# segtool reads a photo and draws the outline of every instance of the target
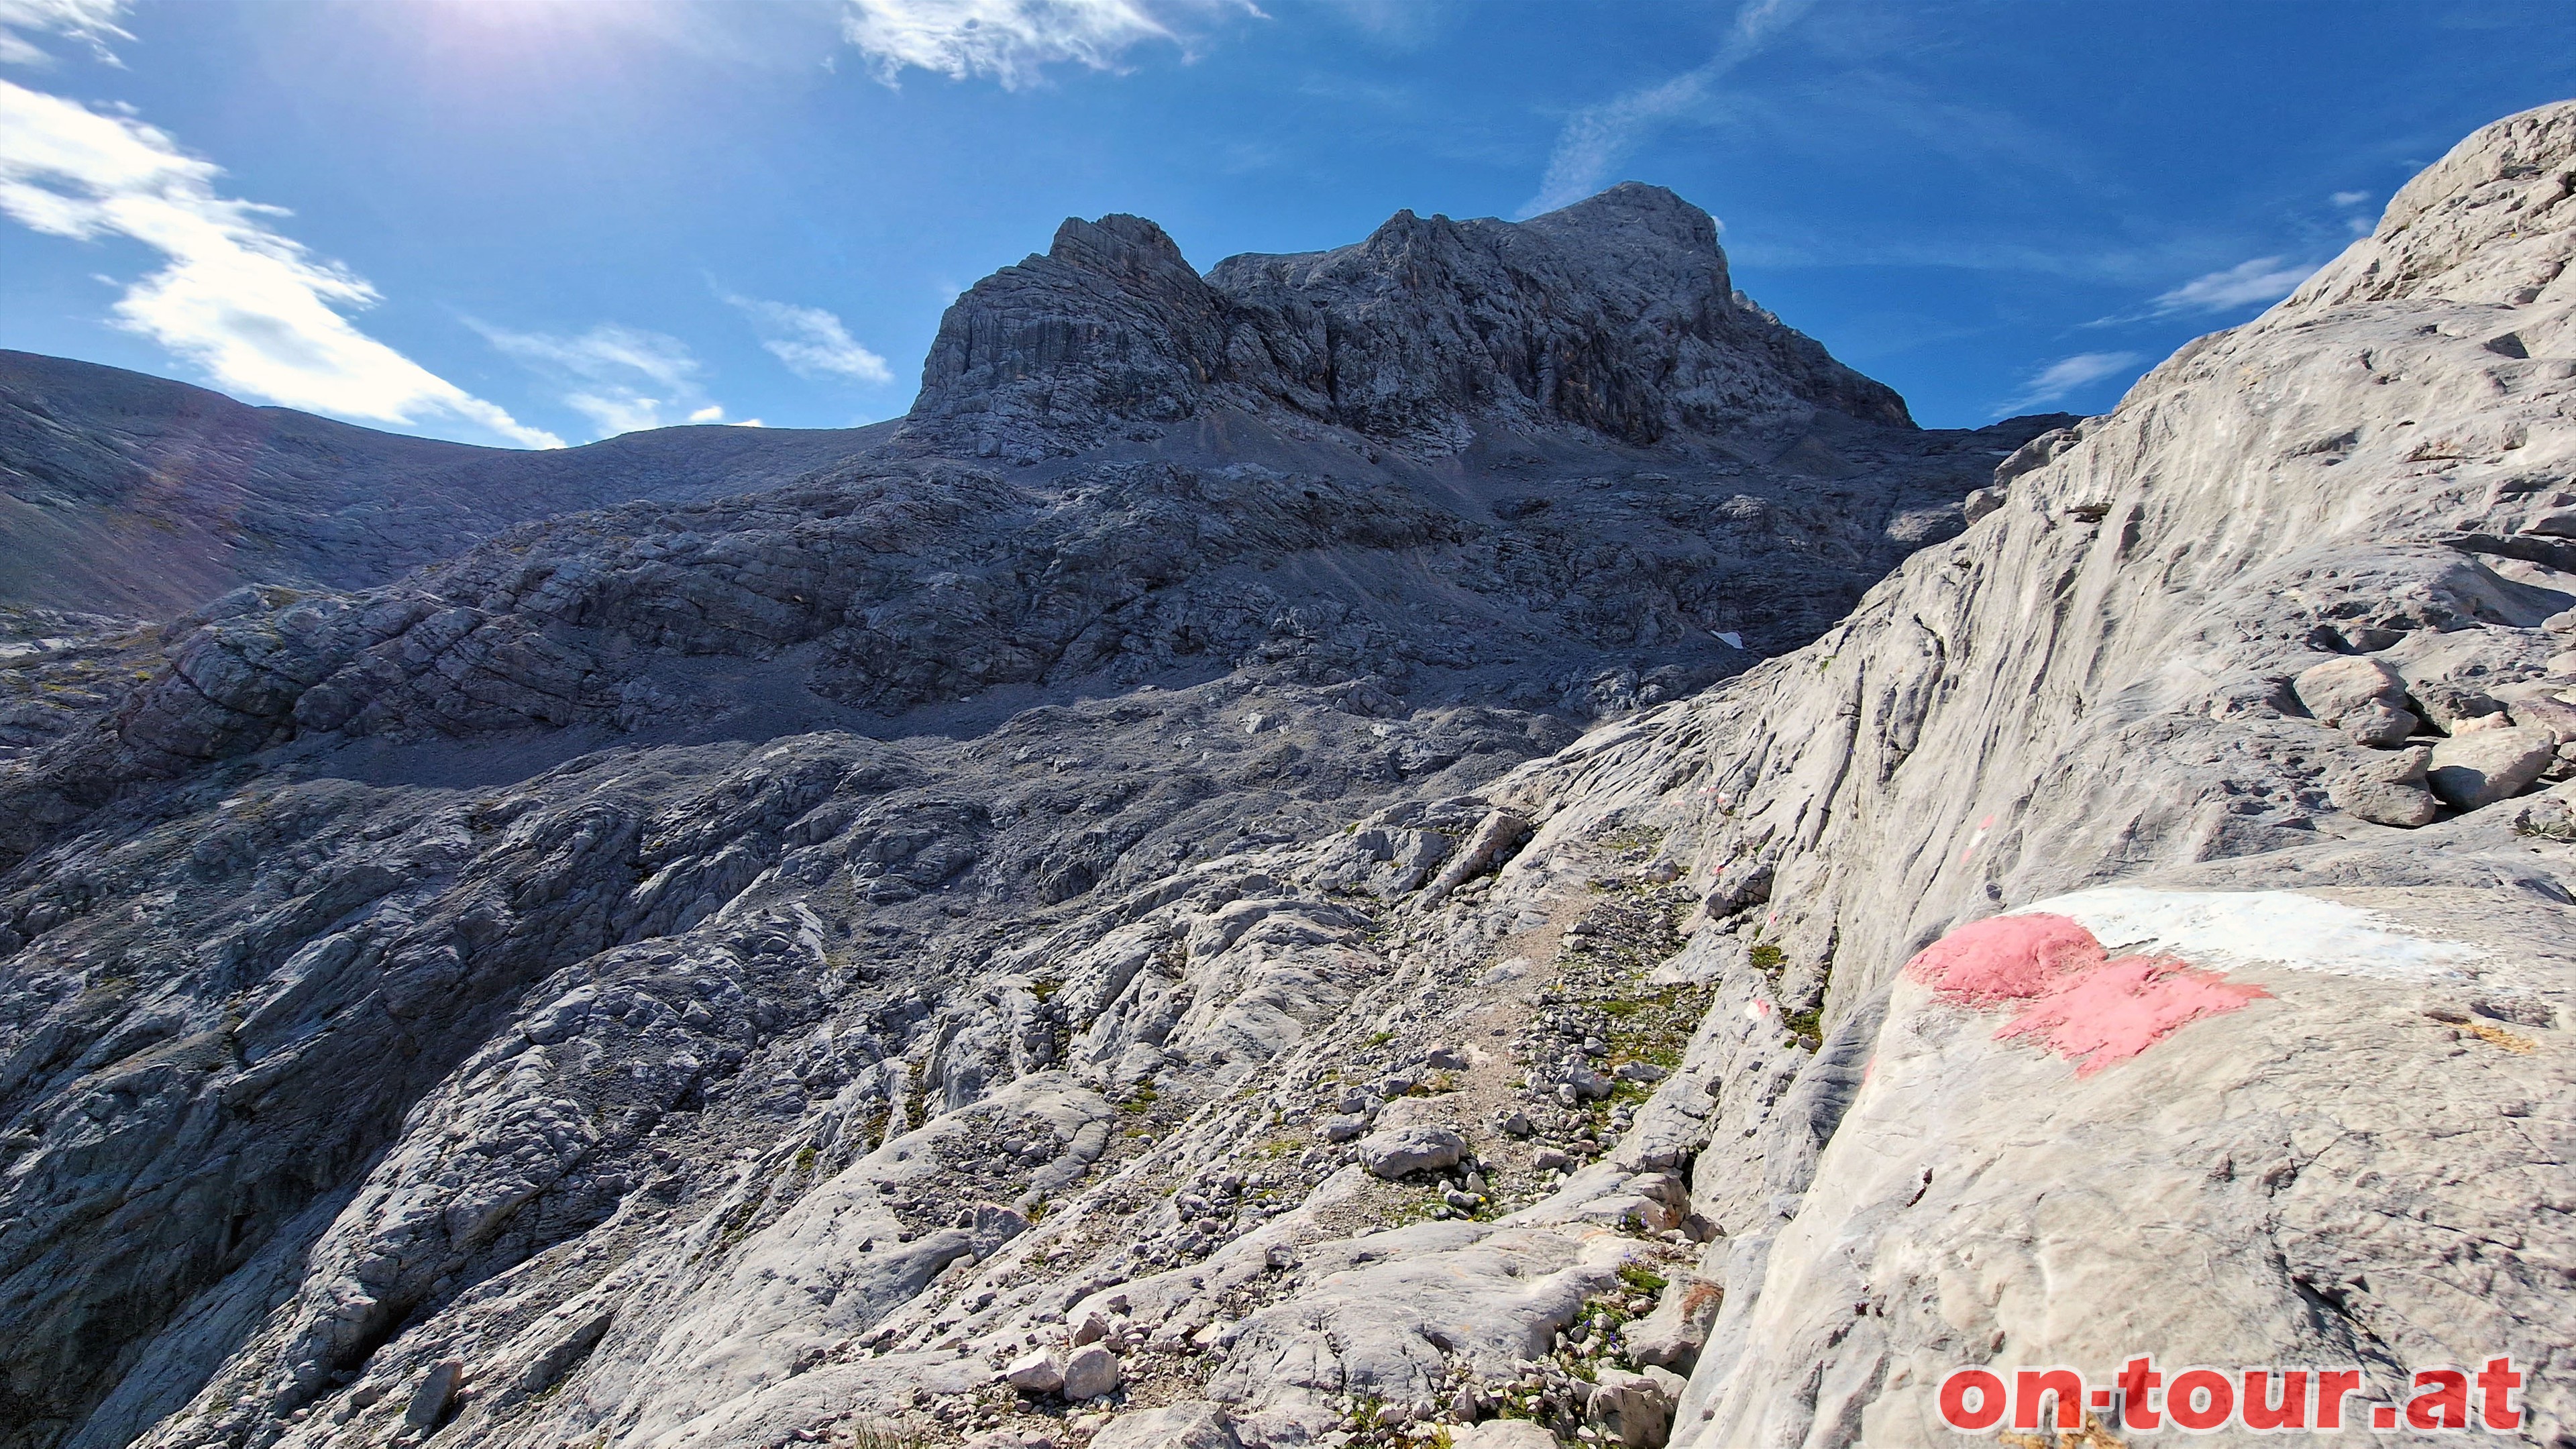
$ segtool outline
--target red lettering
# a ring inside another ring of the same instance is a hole
[[[2405,1419],[2409,1427],[2420,1429],[2464,1429],[2468,1427],[2468,1375],[2459,1369],[2418,1370],[2414,1376],[2414,1387],[2424,1391],[2408,1402]]]
[[[1958,1369],[1944,1378],[1939,1397],[1939,1409],[1942,1420],[1949,1428],[1969,1432],[1980,1432],[1995,1427],[2004,1415],[2007,1401],[2004,1384],[1998,1376],[1985,1369]],[[1975,1410],[1967,1409],[1967,1396],[1972,1390],[1978,1396]]]
[[[2482,1423],[2490,1430],[2513,1430],[2521,1427],[2522,1413],[2510,1403],[2514,1390],[2522,1385],[2523,1377],[2512,1370],[2512,1360],[2500,1357],[2488,1361],[2476,1380],[2483,1393]]]
[[[2343,1402],[2346,1397],[2359,1391],[2363,1376],[2358,1370],[2330,1369],[2318,1373],[2318,1407],[2316,1425],[2317,1429],[2339,1429],[2344,1427]]]
[[[2152,1356],[2139,1356],[2127,1363],[2118,1379],[2123,1399],[2121,1421],[2124,1427],[2153,1431],[2161,1426],[2163,1417],[2152,1401],[2152,1393],[2162,1382],[2162,1376],[2154,1371]]]
[[[2286,1370],[2277,1375],[2282,1388],[2276,1399],[2269,1391],[2269,1385],[2276,1375],[2270,1371],[2256,1369],[2244,1371],[2243,1380],[2242,1415],[2245,1426],[2253,1431],[2304,1428],[2307,1391],[2307,1373],[2303,1370]]]
[[[2202,1368],[2187,1370],[2175,1376],[2166,1396],[2165,1408],[2177,1427],[2195,1432],[2212,1430],[2224,1425],[2234,1414],[2234,1389],[2227,1377],[2214,1370]]]
[[[2014,1427],[2024,1429],[2040,1428],[2040,1402],[2043,1395],[2054,1393],[2056,1403],[2056,1424],[2061,1430],[2082,1428],[2084,1391],[2081,1376],[2072,1369],[2053,1369],[2044,1371],[2022,1370],[2017,1373],[2014,1412]]]

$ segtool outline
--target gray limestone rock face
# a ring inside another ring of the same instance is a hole
[[[1687,438],[1792,441],[1823,410],[1884,426],[1910,423],[1900,397],[1850,370],[1735,292],[1709,216],[1663,189],[1630,184],[1522,223],[1398,214],[1364,242],[1325,253],[1232,257],[1200,277],[1159,226],[1131,215],[1066,221],[1050,250],[976,284],[946,314],[924,367],[922,394],[904,428],[911,441],[1026,462],[1122,439],[1148,440],[1213,412],[1231,409],[1341,425],[1367,437],[1440,454],[1463,448],[1480,424],[1583,431],[1642,446]]]
[[[1198,1399],[1121,1415],[1091,1438],[1092,1449],[1241,1449],[1232,1419],[1221,1406]]]
[[[2558,739],[2551,730],[2527,727],[2483,730],[2458,734],[2432,747],[2426,779],[2429,788],[2444,801],[2462,810],[2475,810],[2513,796],[2534,783],[2554,760]]]
[[[2297,682],[2364,649],[2450,724],[2488,789],[2558,728],[2576,564],[2545,530],[2576,443],[2576,104],[2490,127],[2401,193],[2378,230],[2265,317],[2185,347],[2107,417],[1955,436],[1908,433],[1721,286],[1699,218],[1640,188],[1520,226],[1400,219],[1358,249],[1192,272],[1144,222],[1087,223],[969,299],[906,439],[787,489],[554,518],[377,590],[226,595],[157,631],[85,624],[32,670],[120,677],[0,765],[0,1213],[1,1449],[319,1449],[400,1443],[713,1449],[883,1433],[984,1437],[1014,1373],[1091,1398],[1074,1433],[1301,1449],[1405,1421],[1472,1447],[1608,1438],[1704,1448],[1950,1444],[1932,1389],[1951,1366],[2357,1363],[2389,1394],[2403,1368],[2510,1354],[2529,1366],[2527,1443],[2576,1433],[2565,1278],[2576,967],[2570,784],[2417,824],[2435,751],[2356,746]],[[1332,1125],[1374,1114],[1377,1134],[1440,1146],[1389,1182]],[[2407,709],[2372,668],[2362,709]]]

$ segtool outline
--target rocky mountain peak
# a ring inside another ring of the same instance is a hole
[[[1109,214],[1094,222],[1068,217],[1058,229],[1046,259],[1082,271],[1097,272],[1126,286],[1143,290],[1199,282],[1199,277],[1169,235],[1153,221],[1128,214]]]
[[[1453,453],[1485,433],[1575,430],[1634,446],[1781,451],[1830,411],[1875,426],[1912,428],[1902,400],[1737,295],[1710,215],[1665,189],[1628,182],[1571,207],[1520,223],[1398,212],[1360,243],[1317,253],[1233,256],[1199,278],[1159,226],[1131,215],[1064,223],[1049,254],[994,274],[961,297],[943,321],[906,431],[917,445],[1034,462],[1126,437],[1149,442],[1164,425],[1226,411],[1308,428],[1318,423],[1417,454]]]
[[[1621,183],[1585,199],[1532,218],[1522,224],[1526,229],[1562,233],[1627,232],[1654,236],[1688,250],[1713,255],[1722,270],[1725,264],[1716,221],[1708,212],[1662,186],[1631,181]]]

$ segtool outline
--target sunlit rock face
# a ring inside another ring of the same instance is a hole
[[[1104,217],[960,298],[904,427],[783,488],[553,517],[369,589],[239,591],[147,630],[100,625],[28,662],[78,692],[2,765],[0,1150],[1,1444],[770,1446],[891,1435],[982,1446],[1693,1445],[1949,1444],[1936,1386],[1955,1367],[2347,1364],[2392,1403],[2412,1367],[2520,1363],[2528,1444],[2570,1433],[2567,1192],[2576,563],[2569,546],[2576,105],[2481,131],[2398,196],[2379,230],[2254,324],[2186,347],[2107,415],[1938,434],[1734,294],[1704,214],[1641,186],[1518,225],[1400,217],[1354,248],[1192,270],[1150,222]]]

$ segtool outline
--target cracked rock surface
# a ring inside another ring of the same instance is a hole
[[[783,489],[539,521],[381,586],[315,593],[259,582],[158,627],[57,614],[26,622],[25,668],[88,671],[92,695],[3,761],[0,1444],[15,1446],[1002,1446],[1934,1445],[1936,1380],[1954,1364],[2357,1363],[2384,1397],[2405,1367],[2513,1354],[2529,1371],[2527,1444],[2576,1433],[2571,1312],[2576,700],[2576,488],[2576,104],[2482,130],[2396,197],[2379,229],[2260,320],[2187,346],[2106,416],[1934,435],[1731,293],[1705,216],[1639,187],[1520,225],[1399,217],[1359,247],[1191,270],[1148,222],[1106,217],[961,297],[897,435]]]

